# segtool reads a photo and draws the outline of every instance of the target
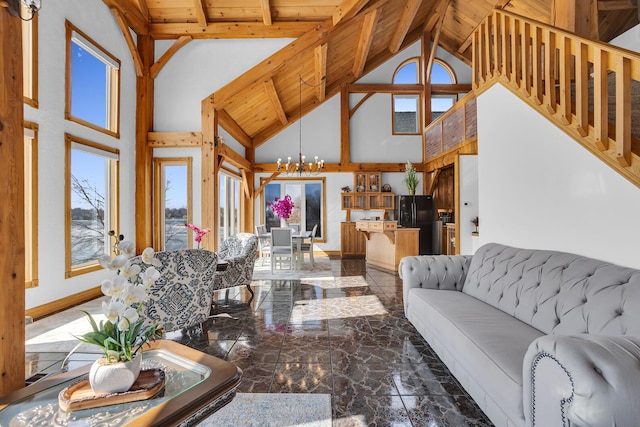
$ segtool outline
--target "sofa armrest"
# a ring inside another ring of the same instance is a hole
[[[405,313],[407,312],[408,302],[408,294],[410,289],[418,287],[432,289],[457,290],[461,290],[465,280],[472,256],[464,255],[453,256],[439,255],[432,256],[412,256],[402,258],[399,264],[399,276],[403,281],[403,292]]]
[[[640,415],[640,337],[592,335],[584,334],[571,336],[549,335],[537,339],[529,347],[524,359],[523,372],[523,404],[527,426],[547,427],[579,425],[583,427],[598,426],[637,426]]]

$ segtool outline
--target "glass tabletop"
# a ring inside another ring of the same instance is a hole
[[[66,426],[75,427],[100,425],[109,426],[123,426],[137,418],[140,414],[160,405],[195,386],[210,376],[211,370],[207,367],[165,350],[158,349],[146,351],[143,355],[142,369],[161,368],[165,373],[166,379],[164,391],[151,399],[71,412],[66,412],[60,409],[58,403],[58,394],[66,387],[87,378],[86,374],[72,379],[13,403],[0,412],[0,426],[16,427],[27,426]]]

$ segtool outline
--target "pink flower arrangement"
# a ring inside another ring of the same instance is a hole
[[[285,195],[284,199],[275,198],[274,202],[268,204],[268,206],[272,212],[276,214],[279,218],[284,219],[288,219],[290,216],[294,207],[294,203],[292,201],[291,196]]]
[[[208,233],[212,230],[208,228],[201,229],[193,224],[188,223],[190,224],[185,224],[185,226],[192,230],[195,234],[195,238],[194,239],[198,244],[198,249],[200,248],[200,244],[203,236]]]

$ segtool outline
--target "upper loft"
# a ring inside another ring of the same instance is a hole
[[[450,0],[146,0],[103,0],[120,22],[134,30],[140,36],[148,36],[152,39],[176,39],[171,54],[192,39],[247,38],[296,38],[291,43],[215,92],[208,98],[216,110],[219,125],[241,144],[250,149],[257,147],[341,90],[343,86],[354,82],[362,76],[419,39],[429,39],[467,64],[471,64],[473,33],[496,7],[542,23],[560,27],[594,40],[607,42],[638,23],[638,7],[629,0],[491,0],[468,1]],[[153,77],[155,67],[169,60],[170,56],[159,60],[150,71]],[[312,84],[300,87],[299,78]]]

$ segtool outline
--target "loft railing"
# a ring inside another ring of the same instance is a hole
[[[495,10],[476,30],[473,36],[473,86],[476,91],[481,91],[497,79],[528,102],[575,139],[584,145],[634,183],[640,187],[640,140],[640,55],[614,46],[586,39],[564,31],[503,11]],[[632,92],[637,99],[632,105]]]

